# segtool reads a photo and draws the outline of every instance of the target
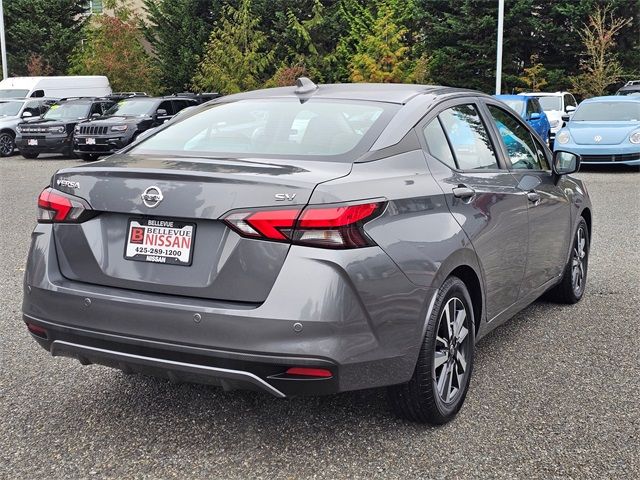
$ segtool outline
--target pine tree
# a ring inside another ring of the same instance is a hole
[[[213,29],[206,47],[204,56],[193,79],[193,88],[199,91],[216,91],[226,94],[234,93],[259,87],[264,80],[264,73],[271,64],[273,57],[272,51],[266,50],[267,37],[259,28],[260,20],[251,11],[252,4],[251,0],[241,0],[239,7],[235,9],[231,4],[225,7],[222,16]]]

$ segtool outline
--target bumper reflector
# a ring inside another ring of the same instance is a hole
[[[290,375],[305,376],[310,377],[329,378],[333,376],[330,370],[324,369],[315,368],[297,367],[292,367],[286,370],[286,374]]]
[[[41,327],[31,323],[26,323],[26,325],[29,331],[30,332],[35,335],[42,338],[47,338],[47,333],[45,329]]]

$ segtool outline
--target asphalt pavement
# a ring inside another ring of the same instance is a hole
[[[131,376],[100,366],[83,367],[75,360],[51,357],[31,339],[21,319],[22,280],[30,233],[35,223],[36,197],[56,169],[82,163],[54,157],[28,161],[16,155],[0,162],[0,479],[167,478],[403,478],[640,478],[640,193],[640,173],[612,168],[582,172],[595,207],[593,244],[585,299],[573,307],[538,301],[478,343],[471,389],[461,413],[452,423],[438,428],[413,424],[395,418],[387,408],[384,390],[372,390],[325,397],[279,400],[262,393],[228,392],[209,387]]]

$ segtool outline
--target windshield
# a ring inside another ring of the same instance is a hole
[[[29,94],[29,90],[27,89],[4,89],[0,90],[0,98],[20,98],[25,97]]]
[[[640,122],[640,102],[632,102],[613,101],[609,102],[603,102],[585,103],[581,104],[572,117],[570,121],[631,121]]]
[[[0,104],[0,116],[17,116],[24,102],[12,102],[2,101]]]
[[[62,104],[53,104],[48,111],[44,114],[43,118],[48,119],[74,119],[87,118],[91,104],[85,103],[64,103]]]
[[[541,96],[537,97],[542,107],[543,111],[562,111],[561,104],[561,96]]]
[[[503,102],[507,104],[507,105],[518,113],[519,114],[523,116],[526,103],[523,101],[511,99],[502,99]]]
[[[143,141],[133,152],[162,154],[167,152],[209,156],[233,156],[316,157],[324,157],[336,161],[352,161],[356,150],[364,151],[368,143],[373,141],[390,117],[397,109],[396,105],[377,102],[362,102],[316,99],[311,99],[303,103],[296,99],[267,99],[263,100],[247,100],[211,106],[203,111],[174,124]],[[340,156],[351,152],[347,159]]]
[[[631,96],[640,96],[640,90],[621,90],[617,92],[616,95]]]
[[[133,100],[123,100],[112,106],[105,114],[106,115],[138,116],[152,115],[155,104],[156,106],[157,101],[153,99],[137,99]]]

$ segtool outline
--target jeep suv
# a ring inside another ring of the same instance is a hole
[[[42,153],[60,153],[69,157],[74,157],[73,146],[74,129],[78,122],[103,114],[114,102],[104,98],[82,97],[76,98],[63,99],[55,103],[40,117],[24,121],[17,126],[16,147],[25,158],[36,158]]]
[[[75,129],[74,152],[85,161],[93,161],[104,155],[109,155],[135,141],[142,132],[161,125],[183,109],[198,105],[197,101],[191,98],[173,96],[169,97],[150,97],[136,96],[119,101],[108,110],[103,116],[78,124]]]

